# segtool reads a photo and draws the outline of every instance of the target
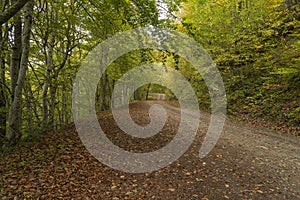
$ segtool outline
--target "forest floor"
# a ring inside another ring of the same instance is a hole
[[[157,171],[137,174],[133,174],[115,170],[99,162],[86,150],[78,136],[74,124],[58,132],[48,132],[37,142],[22,144],[11,152],[1,156],[0,167],[0,199],[107,199],[111,200],[126,199],[251,199],[286,199],[293,200],[299,199],[300,193],[300,138],[294,135],[282,134],[260,127],[253,126],[227,119],[223,132],[214,149],[205,158],[200,159],[198,155],[202,140],[207,130],[210,117],[208,113],[202,112],[197,135],[193,143],[186,153],[170,165]],[[108,138],[115,144],[129,151],[140,152],[146,152],[161,148],[170,142],[176,133],[180,118],[179,109],[163,102],[159,102],[167,108],[168,118],[167,123],[161,132],[154,137],[142,140],[130,137],[122,132],[117,126],[110,111],[103,112],[98,115],[99,121]],[[148,111],[150,104],[143,102],[131,104],[130,112],[133,119],[141,125],[149,123]]]

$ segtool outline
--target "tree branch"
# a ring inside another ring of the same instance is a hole
[[[19,11],[23,8],[22,7],[30,0],[18,0],[5,11],[0,14],[0,26],[5,23],[11,18]]]

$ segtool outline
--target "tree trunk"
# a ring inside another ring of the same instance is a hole
[[[5,78],[5,56],[2,49],[3,49],[3,44],[4,44],[2,36],[2,27],[0,27],[0,149],[3,145],[5,140],[6,130],[7,111],[6,91],[5,93],[6,88],[5,87],[6,83]]]
[[[11,84],[10,82],[11,88],[11,95],[12,93],[11,100],[11,104],[14,100],[14,96],[15,90],[17,84],[20,67],[20,63],[22,50],[22,23],[20,13],[17,13],[14,18],[14,44],[12,48],[12,55],[10,68]]]
[[[100,103],[101,93],[101,87],[100,89],[101,83],[101,79],[100,81],[97,85],[97,87],[95,97],[95,108],[96,112],[100,112],[101,111],[100,109],[101,101]]]
[[[145,100],[148,100],[149,93],[151,85],[151,83],[147,85],[149,86],[147,87]]]
[[[2,26],[0,26],[0,148],[2,147],[5,142],[6,129],[7,115],[7,104],[8,104],[6,92],[7,89],[5,75],[5,54],[4,50],[7,45],[8,39],[7,34],[5,33],[9,32],[6,30],[2,31]],[[1,9],[2,13],[5,9],[5,1],[2,1],[3,6]]]
[[[31,102],[30,105],[32,113],[34,113],[34,115],[33,115],[35,118],[36,119],[35,124],[37,127],[41,127],[41,120],[39,116],[40,116],[38,112],[39,103],[38,103],[36,99],[33,98],[34,96],[32,89],[28,83],[28,87],[26,87],[26,92],[28,96],[27,97],[28,99],[31,98]],[[34,120],[32,119],[31,119],[32,121]]]
[[[10,145],[14,145],[18,142],[21,137],[21,127],[22,105],[22,93],[27,71],[28,65],[28,60],[30,48],[30,38],[32,22],[33,2],[33,0],[30,0],[26,5],[24,11],[24,27],[22,41],[22,52],[20,65],[20,69],[18,75],[17,84],[15,88],[14,94],[14,98],[12,102],[11,106],[9,110],[9,125],[8,130],[7,137],[9,141]]]
[[[106,75],[102,75],[102,78],[100,80],[100,105],[99,110],[101,111],[105,110],[105,102],[106,92],[107,94],[106,89],[107,81],[107,77]]]
[[[134,100],[139,100],[139,89],[137,89],[134,93]]]
[[[21,10],[21,8],[29,1],[27,0],[16,0],[18,1],[14,1],[12,5],[7,9],[0,14],[0,26],[5,23],[17,13]]]
[[[55,127],[55,119],[54,121],[55,113],[56,99],[56,95],[57,85],[51,85],[50,90],[50,103],[49,107],[50,105],[49,116],[49,127],[52,131]]]
[[[249,6],[249,0],[246,0],[245,5],[245,6],[248,10]]]
[[[51,33],[50,40],[47,53],[47,59],[45,75],[45,80],[43,85],[42,94],[42,98],[43,116],[43,126],[44,128],[48,128],[50,121],[49,123],[49,118],[48,99],[48,93],[49,85],[51,82],[51,72],[52,72],[54,68],[54,64],[53,55],[54,51],[55,39],[56,35],[54,30],[52,30]],[[54,19],[54,22],[57,22],[58,18],[58,14],[57,11],[56,11]]]
[[[34,119],[33,121],[34,115],[33,117],[34,112],[33,112],[31,104],[32,104],[32,100],[33,96],[30,95],[30,91],[31,89],[29,83],[26,83],[24,87],[25,104],[26,112],[26,121],[27,123],[26,128],[31,129],[34,127]]]
[[[61,96],[62,100],[62,124],[69,124],[69,119],[67,107],[68,101],[68,94],[64,91],[68,91],[67,90],[65,83],[63,83],[62,90],[62,98]]]
[[[115,82],[117,81],[113,80],[112,81],[111,85],[110,83],[111,87],[111,109],[114,109],[115,107],[115,98],[114,94],[113,90],[114,92]],[[123,93],[124,91],[124,85],[123,87]]]

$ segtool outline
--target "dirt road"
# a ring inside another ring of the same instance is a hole
[[[183,156],[170,165],[155,172],[132,174],[112,169],[101,163],[91,156],[81,143],[74,126],[70,126],[65,130],[58,133],[47,133],[40,143],[24,145],[11,154],[4,156],[1,160],[0,174],[2,178],[0,184],[0,199],[111,199],[115,200],[122,199],[253,199],[284,199],[295,200],[300,198],[300,138],[295,136],[282,135],[261,128],[253,127],[227,120],[222,134],[217,144],[207,157],[199,159],[199,149],[207,130],[210,117],[208,113],[201,112],[199,130],[193,143]],[[158,102],[166,108],[168,115],[167,123],[157,135],[149,138],[139,139],[131,137],[121,131],[116,125],[110,112],[103,112],[98,115],[100,124],[109,139],[116,145],[128,151],[135,152],[150,152],[161,148],[170,142],[175,136],[179,123],[180,118],[179,109],[163,102]],[[148,110],[151,103],[139,102],[130,106],[131,116],[135,122],[141,125],[149,124]]]
[[[219,195],[222,191],[222,183],[226,188],[223,192],[228,194],[223,196],[232,199],[240,199],[244,198],[253,199],[298,199],[300,195],[300,138],[298,137],[276,133],[269,130],[227,120],[222,134],[212,153],[206,158],[200,161],[205,166],[210,165],[211,170],[208,177],[215,177],[216,181],[210,182],[208,178],[204,183],[216,188],[219,192],[212,190],[209,196],[215,199],[220,199]],[[198,134],[198,138],[194,147],[197,148],[197,142],[202,141],[201,137],[208,127],[210,117],[209,113],[201,112],[201,117]],[[166,108],[175,115],[179,115],[180,109],[166,104]],[[219,174],[219,180],[215,175]],[[217,183],[215,187],[213,182]]]

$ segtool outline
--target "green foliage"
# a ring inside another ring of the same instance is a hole
[[[151,25],[163,27],[174,27],[178,30],[191,36],[197,41],[203,45],[213,58],[222,73],[227,92],[228,102],[228,113],[233,114],[241,113],[255,117],[259,116],[284,122],[293,125],[299,126],[300,79],[300,8],[299,3],[286,8],[283,0],[218,0],[214,1],[206,0],[162,1],[146,0],[137,1],[127,0],[100,1],[96,0],[60,1],[41,0],[35,2],[33,17],[31,45],[28,70],[22,98],[23,98],[22,111],[23,142],[31,142],[38,141],[42,138],[43,132],[53,129],[58,129],[63,125],[71,123],[72,95],[73,80],[82,61],[91,50],[98,44],[116,33],[142,26]],[[97,92],[96,106],[98,111],[110,108],[110,103],[113,86],[117,80],[134,67],[155,62],[174,68],[184,75],[191,83],[197,95],[201,109],[210,109],[210,96],[207,88],[201,76],[187,61],[171,53],[144,49],[131,52],[119,58],[109,66],[105,74],[105,80],[100,80]],[[7,93],[6,105],[0,108],[0,113],[7,115],[11,95],[9,95],[10,81],[9,65],[13,48],[11,40],[13,36],[14,24],[12,19],[6,25],[1,27],[1,36],[3,43],[1,55],[4,60],[4,76]],[[139,88],[135,94],[135,99],[145,99],[147,92],[154,92],[167,93],[171,99],[176,99],[173,93],[167,89],[153,84],[150,88],[146,85]],[[163,9],[165,17],[159,16]],[[48,114],[47,119],[43,119],[45,113]],[[45,109],[42,101],[47,104]]]
[[[21,140],[24,143],[33,143],[39,141],[43,138],[43,134],[45,131],[44,129],[38,128],[28,128],[23,131],[23,134]]]
[[[300,22],[299,12],[300,8],[300,4],[295,4],[292,8],[286,9],[284,1],[280,0],[242,1],[228,0],[210,1],[203,1],[187,0],[183,5],[183,11],[180,15],[184,18],[183,27],[177,27],[181,30],[191,35],[207,49],[221,70],[227,91],[228,103],[228,112],[232,114],[237,114],[241,113],[255,117],[261,117],[284,122],[295,126],[299,125],[299,120],[300,84],[299,80],[300,68],[300,42],[299,38]],[[207,94],[204,90],[203,82],[199,81],[194,81],[196,87],[199,100],[209,103]]]

